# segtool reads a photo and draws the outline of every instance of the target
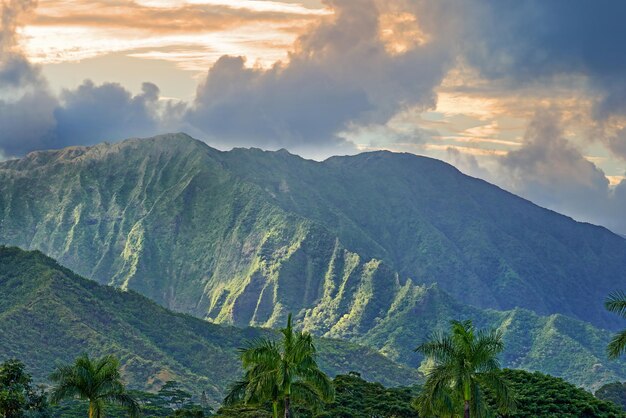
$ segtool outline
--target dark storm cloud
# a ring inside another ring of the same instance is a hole
[[[134,136],[156,135],[160,130],[161,124],[160,117],[157,113],[159,106],[159,89],[152,83],[143,83],[142,93],[135,96],[118,84],[108,83],[97,86],[88,80],[74,90],[64,90],[58,98],[50,94],[44,85],[32,84],[16,99],[0,101],[0,152],[6,157],[20,156],[30,151],[40,149],[55,149],[73,145],[89,145],[108,140],[116,140]]]
[[[89,145],[109,139],[120,139],[133,136],[146,136],[158,133],[159,122],[156,111],[159,95],[159,90],[157,86],[151,83],[144,83],[142,87],[142,93],[135,96],[118,84],[108,83],[98,86],[88,80],[74,90],[64,90],[60,95],[61,103],[54,111],[54,118],[56,122],[54,133],[55,142],[53,147],[60,147],[76,144],[82,144]]]
[[[553,0],[548,1],[536,0],[519,1],[513,0],[477,0],[470,3],[453,2],[460,6],[451,13],[458,13],[461,9],[466,16],[460,40],[464,56],[472,66],[479,69],[484,78],[510,80],[511,86],[532,83],[549,82],[553,77],[561,75],[578,75],[586,77],[591,87],[597,89],[602,95],[595,108],[595,117],[604,118],[616,113],[626,113],[626,26],[623,21],[626,14],[626,2],[609,0],[589,1]]]

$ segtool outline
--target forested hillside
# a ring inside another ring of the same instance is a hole
[[[240,372],[237,349],[253,339],[272,332],[253,328],[240,329],[228,326],[211,324],[188,315],[172,313],[133,291],[122,291],[87,280],[58,265],[55,261],[38,252],[29,252],[0,246],[0,360],[18,358],[23,360],[37,383],[47,383],[49,375],[57,364],[71,362],[79,353],[86,352],[94,356],[113,354],[121,359],[125,378],[132,388],[151,390],[158,388],[169,379],[179,381],[197,397],[204,390],[213,402],[221,402],[227,385],[236,379]],[[389,385],[410,384],[421,378],[416,371],[396,364],[373,350],[342,341],[320,340],[320,364],[330,376],[355,370],[372,380],[384,382]]]

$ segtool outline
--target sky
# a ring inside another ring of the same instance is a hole
[[[308,158],[321,159],[330,156],[382,149],[426,155],[449,162],[467,174],[484,179],[547,208],[626,234],[626,25],[626,2],[599,0],[273,0],[0,0],[0,159],[15,158],[32,151],[182,131],[221,149],[236,147],[284,148]]]

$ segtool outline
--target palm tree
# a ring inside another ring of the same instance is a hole
[[[499,374],[500,365],[497,357],[503,350],[502,334],[498,331],[476,331],[471,321],[451,321],[451,334],[436,333],[431,341],[421,344],[415,351],[421,353],[435,363],[427,374],[427,378],[422,395],[416,401],[420,416],[443,416],[456,417],[462,414],[465,418],[486,416],[489,411],[482,392],[487,388],[496,399],[498,410],[503,413],[514,409],[514,402],[508,386]]]
[[[626,294],[622,291],[617,291],[610,294],[605,302],[606,309],[623,317],[626,318]],[[613,337],[608,346],[608,350],[609,358],[615,359],[626,352],[626,329]]]
[[[51,393],[51,402],[56,403],[67,398],[77,398],[89,401],[88,418],[104,418],[104,408],[106,403],[113,403],[127,408],[131,416],[137,416],[139,412],[139,405],[132,397],[127,394],[119,372],[119,360],[112,356],[104,356],[92,362],[87,354],[82,354],[75,361],[73,365],[60,366],[51,374],[50,379],[56,384]]]
[[[282,339],[278,342],[263,338],[254,341],[247,347],[241,350],[241,359],[245,374],[243,380],[239,381],[232,385],[224,403],[228,406],[238,402],[255,403],[272,402],[273,417],[278,418],[278,412],[281,405],[284,412],[284,418],[292,418],[291,401],[300,401],[310,406],[317,406],[324,401],[330,401],[334,396],[334,390],[332,384],[326,375],[319,369],[315,359],[316,351],[311,334],[304,332],[294,332],[292,324],[292,316],[289,314],[286,328],[281,329]]]

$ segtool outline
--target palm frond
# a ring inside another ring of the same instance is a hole
[[[445,361],[455,357],[455,348],[454,343],[450,337],[439,332],[437,332],[431,335],[431,340],[419,345],[414,351],[423,354],[424,356],[432,358],[436,361]]]
[[[482,390],[478,382],[474,381],[471,384],[471,393],[472,393],[470,405],[471,416],[477,418],[487,418],[489,413],[487,405],[483,397]]]
[[[249,382],[248,380],[240,380],[232,383],[229,387],[228,392],[226,396],[223,401],[223,405],[230,406],[243,402],[245,398],[247,389]]]
[[[453,376],[447,368],[441,367],[438,372],[432,375],[427,381],[420,396],[416,400],[415,405],[420,415],[424,417],[457,416],[462,410],[462,400],[458,391],[454,391],[451,387],[451,383],[453,380]]]
[[[626,292],[622,291],[617,291],[610,293],[605,302],[605,308],[609,311],[617,314],[623,317],[626,317]]]
[[[333,400],[335,393],[333,384],[326,374],[317,368],[313,368],[299,371],[299,375],[302,381],[316,390],[322,398],[325,401],[329,402]]]
[[[259,364],[277,364],[280,360],[280,353],[276,344],[276,343],[268,339],[263,338],[251,341],[247,347],[240,350],[241,361],[244,368],[249,368]]]
[[[141,410],[138,402],[131,396],[125,393],[118,393],[116,394],[112,394],[105,396],[102,400],[119,405],[127,409],[131,417],[136,417],[140,415]]]
[[[300,381],[298,382],[294,382],[291,388],[291,397],[294,401],[303,403],[304,404],[315,409],[321,407],[324,403],[324,399],[315,387],[306,382]]]
[[[62,382],[52,389],[50,393],[50,402],[53,404],[57,404],[64,399],[78,397],[80,397],[80,391],[76,385],[71,382]]]
[[[609,358],[614,359],[619,357],[626,352],[626,329],[613,337],[609,344],[607,348]]]
[[[502,413],[508,413],[515,412],[516,408],[516,401],[506,381],[497,372],[493,371],[492,372],[482,373],[478,375],[478,382],[491,390],[496,400],[498,411]]]

